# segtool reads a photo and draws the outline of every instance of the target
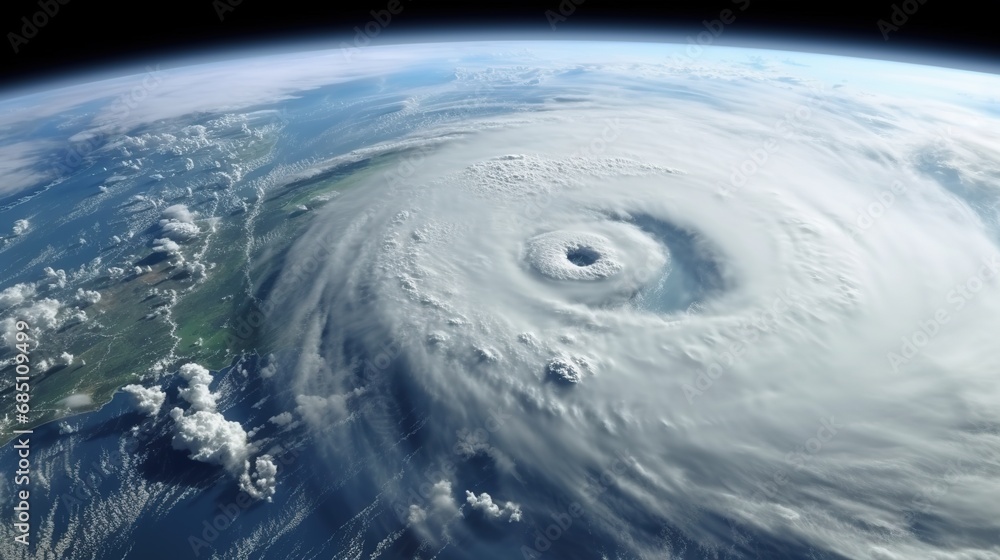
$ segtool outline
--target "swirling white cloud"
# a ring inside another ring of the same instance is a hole
[[[465,429],[486,424],[488,411],[503,410],[508,419],[467,455],[486,457],[497,474],[491,491],[519,504],[521,518],[544,528],[566,503],[581,504],[592,530],[612,537],[626,552],[646,558],[672,545],[650,523],[720,551],[732,537],[719,518],[785,542],[851,557],[998,557],[995,501],[1000,494],[996,403],[1000,357],[990,346],[1000,312],[996,215],[999,137],[976,123],[997,121],[962,102],[963,94],[898,97],[893,87],[829,80],[715,75],[696,79],[660,66],[638,74],[613,64],[587,70],[586,102],[559,104],[432,149],[402,184],[386,184],[380,175],[341,195],[285,257],[284,265],[324,255],[313,275],[278,278],[296,287],[296,297],[270,314],[307,358],[281,375],[298,389],[300,409],[313,399],[336,399],[342,425],[319,436],[333,447],[393,457],[386,444],[402,434],[350,438],[351,421],[381,424],[401,413],[403,391],[423,413],[421,457],[450,456]],[[355,363],[378,354],[388,345],[399,349],[393,365],[360,375]],[[941,532],[956,531],[933,542],[914,532],[914,518],[931,510]],[[592,478],[627,457],[609,492],[594,499]],[[929,505],[914,498],[951,470],[954,482]],[[367,475],[380,484],[391,478],[387,469]]]

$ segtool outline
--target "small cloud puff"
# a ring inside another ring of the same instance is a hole
[[[277,426],[282,427],[286,426],[293,421],[293,415],[289,412],[286,411],[274,416],[269,419],[269,421]]]
[[[153,251],[165,253],[172,256],[178,254],[180,250],[179,244],[168,238],[158,238],[153,241]]]
[[[364,389],[359,388],[345,394],[334,394],[327,397],[323,397],[312,395],[297,395],[296,400],[297,406],[295,410],[311,427],[319,428],[328,426],[332,423],[346,419],[349,414],[347,403],[350,398],[362,394]]]
[[[36,291],[34,284],[24,283],[19,283],[0,291],[0,309],[16,306],[21,304],[35,295]]]
[[[179,407],[175,407],[169,413],[175,424],[175,434],[172,441],[173,449],[189,451],[191,459],[223,466],[228,472],[238,475],[244,471],[244,463],[249,459],[250,451],[246,433],[238,422],[227,421],[220,413],[200,410],[188,415]]]
[[[248,470],[241,475],[240,480],[241,488],[246,491],[253,497],[259,499],[267,499],[269,502],[276,491],[276,480],[277,468],[270,455],[265,455],[258,457],[255,461],[255,468],[252,473]]]
[[[270,378],[274,376],[277,372],[277,365],[273,362],[272,362],[262,368],[260,372],[261,377],[266,378]]]
[[[194,213],[191,212],[185,204],[177,204],[165,208],[162,212],[162,217],[167,220],[174,220],[179,222],[192,223],[194,219]]]
[[[200,227],[192,223],[173,220],[161,220],[160,223],[161,236],[177,241],[188,241],[194,238],[201,233]]]
[[[216,395],[211,392],[209,386],[212,381],[212,375],[206,368],[194,363],[182,365],[178,374],[189,382],[187,387],[179,390],[179,396],[191,405],[189,410],[214,412],[216,408]]]
[[[477,497],[473,492],[466,490],[467,503],[475,510],[482,511],[486,517],[497,519],[507,519],[508,522],[519,522],[522,518],[522,514],[519,505],[509,501],[501,508],[492,498],[489,494],[484,492]]]
[[[49,284],[49,288],[65,288],[67,283],[67,274],[63,269],[55,270],[51,267],[45,267],[43,270],[47,279],[54,281]]]
[[[173,408],[169,413],[174,422],[174,434],[172,448],[188,452],[191,459],[221,466],[229,473],[238,479],[240,488],[254,498],[270,501],[275,492],[277,468],[270,456],[265,454],[256,458],[251,467],[251,457],[258,450],[249,440],[249,436],[240,423],[228,420],[216,410],[217,394],[211,392],[209,386],[213,379],[210,371],[196,363],[188,363],[179,368],[179,375],[187,381],[187,387],[179,390],[179,396],[190,405],[187,411],[179,407]]]
[[[90,395],[84,394],[73,394],[59,401],[59,404],[67,408],[72,409],[84,407],[91,405],[94,402]]]
[[[415,504],[409,505],[407,521],[413,524],[421,523],[432,517],[439,522],[454,516],[458,513],[458,507],[452,496],[452,485],[450,481],[440,480],[432,486],[426,507]]]
[[[130,384],[121,389],[131,395],[135,409],[140,412],[152,417],[157,415],[165,402],[166,394],[158,387],[153,387],[147,388],[140,385]]]
[[[78,302],[90,305],[98,303],[101,299],[101,295],[99,292],[91,290],[85,290],[82,288],[78,288],[76,295]]]
[[[56,329],[72,321],[86,321],[86,314],[80,310],[66,309],[60,301],[52,298],[45,298],[34,302],[27,306],[17,309],[12,315],[29,324],[35,335],[42,331]],[[16,327],[17,321],[12,316],[0,321],[0,330],[5,346],[12,347],[17,342],[16,337],[18,331]],[[15,301],[18,296],[8,294],[8,301]]]

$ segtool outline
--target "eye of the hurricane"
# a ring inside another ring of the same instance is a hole
[[[592,233],[575,231],[556,231],[535,236],[527,241],[526,261],[538,272],[551,279],[563,281],[591,281],[600,280],[617,275],[624,268],[617,252],[609,238]]]
[[[589,247],[575,247],[567,250],[566,257],[571,263],[579,267],[585,267],[594,264],[600,257],[600,253]]]

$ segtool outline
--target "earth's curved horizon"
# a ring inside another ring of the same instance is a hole
[[[187,66],[149,64],[146,72],[0,99],[0,259],[1,402],[0,507],[10,512],[30,488],[30,547],[14,524],[0,524],[0,557],[7,558],[831,558],[1000,558],[1000,354],[992,340],[1000,324],[1000,75],[891,61],[708,44],[509,40],[352,47],[254,56]],[[19,439],[32,428],[30,481],[17,479]]]

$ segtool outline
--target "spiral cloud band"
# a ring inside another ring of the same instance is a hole
[[[309,274],[279,274],[270,292],[297,295],[269,308],[268,324],[289,326],[280,343],[297,349],[276,377],[295,388],[298,409],[324,444],[333,473],[360,462],[347,508],[357,512],[373,505],[386,514],[386,535],[403,525],[423,542],[427,554],[492,530],[504,545],[479,549],[480,557],[591,557],[592,546],[608,557],[742,557],[816,554],[826,558],[1000,558],[999,353],[994,349],[1000,306],[996,203],[1000,201],[997,112],[987,112],[989,78],[956,73],[918,96],[879,80],[880,62],[859,63],[848,81],[843,61],[821,71],[711,59],[677,65],[621,62],[610,57],[606,63],[541,62],[544,109],[423,128],[379,153],[387,170],[370,174],[329,204],[280,261],[285,271],[306,260],[316,261]],[[401,177],[386,163],[410,157],[421,150]]]

